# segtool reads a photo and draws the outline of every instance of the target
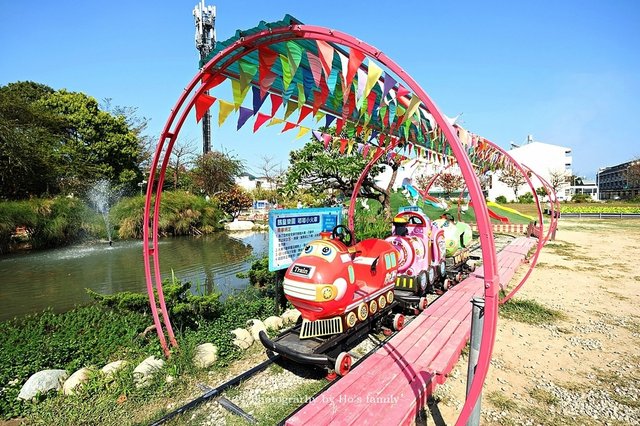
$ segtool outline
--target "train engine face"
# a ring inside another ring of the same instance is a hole
[[[366,239],[354,245],[345,244],[337,238],[330,238],[325,234],[322,239],[312,241],[303,249],[301,254],[286,271],[283,284],[285,296],[302,314],[303,321],[316,322],[322,320],[341,321],[346,328],[354,326],[358,321],[364,321],[369,315],[373,315],[393,300],[393,290],[397,272],[397,252],[389,242],[378,239]]]
[[[301,311],[303,318],[311,320],[326,317],[339,312],[344,305],[344,301],[353,299],[353,283],[355,279],[353,269],[344,263],[350,263],[351,259],[344,244],[336,240],[323,239],[313,241],[304,248],[300,256],[286,271],[284,281],[284,293],[288,300]]]

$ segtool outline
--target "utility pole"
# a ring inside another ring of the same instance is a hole
[[[194,7],[193,14],[195,21],[195,42],[196,48],[200,53],[200,61],[204,60],[211,52],[215,48],[216,38],[215,28],[216,12],[215,6],[205,6],[204,0],[202,0]],[[212,149],[211,138],[211,117],[208,109],[202,119],[203,141],[203,154],[209,153]]]

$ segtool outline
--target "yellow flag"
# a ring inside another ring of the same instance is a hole
[[[225,121],[229,115],[235,108],[234,104],[227,102],[223,100],[219,100],[218,102],[219,106],[219,116],[218,120],[219,126],[223,126],[222,125]]]
[[[380,79],[383,70],[374,63],[373,61],[369,60],[368,65],[368,69],[367,80],[363,96],[365,98],[367,97],[377,81]]]
[[[267,127],[276,125],[280,124],[284,122],[284,120],[275,117],[271,119],[267,125]]]
[[[295,140],[296,140],[302,137],[311,130],[310,129],[310,128],[299,126],[299,130],[295,138]]]
[[[235,109],[237,110],[241,105],[249,90],[250,86],[245,87],[244,90],[241,88],[241,84],[239,80],[232,79],[231,81],[232,85],[232,89]]]

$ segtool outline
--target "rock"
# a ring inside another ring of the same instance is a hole
[[[234,220],[233,222],[226,223],[225,225],[225,229],[229,231],[246,231],[250,230],[254,227],[254,223],[251,221]]]
[[[50,370],[46,370],[40,371],[32,375],[25,383],[21,389],[17,398],[24,400],[31,400],[39,393],[44,393],[50,390],[60,390],[64,381],[68,377],[68,373],[64,370],[52,369]]]
[[[193,361],[195,366],[199,368],[207,368],[214,364],[217,360],[217,356],[218,348],[211,343],[205,343],[196,347]]]
[[[254,340],[251,334],[246,329],[238,328],[230,332],[235,336],[235,338],[232,343],[242,349],[247,349],[253,344]]]
[[[263,321],[263,322],[266,328],[270,330],[278,330],[283,327],[284,322],[282,318],[275,316],[271,316],[267,318]]]
[[[296,323],[301,314],[297,309],[289,309],[284,312],[281,316],[285,324],[289,324]]]
[[[89,380],[94,371],[93,369],[87,367],[83,367],[75,372],[64,382],[63,389],[63,393],[66,395],[74,395],[77,387],[82,384]]]
[[[119,371],[125,367],[128,363],[127,361],[122,360],[118,360],[105,365],[101,370],[101,371],[105,376],[107,378],[111,378]]]
[[[265,326],[263,322],[261,320],[257,319],[251,319],[247,321],[247,325],[249,328],[250,333],[254,340],[259,340],[259,332],[262,331],[267,331]]]
[[[148,384],[152,376],[159,370],[164,366],[164,360],[158,359],[154,356],[150,356],[143,361],[135,368],[133,372],[134,380],[136,387],[142,387]]]

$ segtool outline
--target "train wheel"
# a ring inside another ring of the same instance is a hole
[[[353,312],[349,312],[346,317],[346,323],[349,328],[351,328],[355,325],[357,321],[357,317],[356,313],[352,311]]]
[[[361,303],[358,309],[358,318],[362,321],[366,320],[368,316],[369,310],[369,309],[366,303]]]
[[[443,282],[443,286],[442,284],[443,290],[447,291],[451,286],[451,280],[448,278],[446,278]]]
[[[456,283],[458,283],[462,281],[463,281],[463,274],[460,272],[458,272],[455,277]]]
[[[424,293],[427,289],[428,285],[431,284],[431,281],[427,274],[427,272],[423,270],[419,273],[417,277],[419,285],[420,285],[421,293]]]
[[[446,261],[444,260],[440,263],[439,267],[439,271],[440,277],[445,277],[446,275]]]
[[[371,300],[369,304],[369,311],[371,315],[373,315],[377,312],[378,308],[378,304],[377,304],[376,300]]]
[[[429,283],[432,287],[436,281],[437,273],[436,267],[432,266],[428,268],[428,275]]]
[[[379,307],[381,310],[385,308],[387,304],[386,296],[382,295],[378,298],[378,303]]]
[[[428,301],[426,297],[421,297],[419,301],[418,307],[420,311],[423,311],[428,305]]]
[[[400,314],[396,314],[393,319],[393,326],[394,330],[399,331],[403,329],[404,325],[405,318],[404,315]]]
[[[387,300],[387,303],[390,304],[394,301],[394,293],[393,291],[389,291],[386,296]]]
[[[341,352],[336,359],[335,366],[335,370],[337,374],[341,376],[345,376],[350,370],[352,365],[352,358],[350,354],[346,352]]]

